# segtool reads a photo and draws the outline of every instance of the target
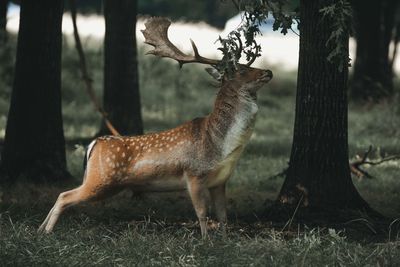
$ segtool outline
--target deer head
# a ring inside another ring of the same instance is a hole
[[[155,48],[146,54],[152,54],[161,57],[167,57],[178,61],[180,67],[187,63],[197,63],[210,65],[214,68],[208,68],[206,69],[209,74],[224,85],[227,83],[235,85],[238,90],[248,90],[254,93],[258,89],[265,83],[272,79],[272,72],[269,70],[265,70],[249,67],[255,61],[257,53],[251,58],[247,64],[238,64],[237,69],[231,76],[226,74],[218,67],[222,60],[209,59],[201,56],[198,51],[197,47],[194,42],[190,39],[194,54],[195,55],[187,55],[177,48],[168,38],[168,29],[172,22],[166,18],[160,17],[154,17],[145,22],[146,29],[141,31],[145,38],[145,43],[153,46]],[[239,46],[238,52],[242,50],[242,42],[238,36]]]

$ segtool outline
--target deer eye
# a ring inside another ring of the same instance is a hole
[[[239,69],[239,74],[242,75],[246,74],[246,70],[245,69],[241,69],[240,71]]]

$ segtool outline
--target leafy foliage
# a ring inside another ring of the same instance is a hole
[[[238,11],[242,12],[242,24],[225,38],[219,38],[222,47],[219,48],[222,52],[224,56],[220,69],[229,72],[237,69],[237,65],[242,53],[246,55],[247,62],[252,58],[261,56],[261,46],[256,42],[255,37],[261,33],[259,28],[271,15],[274,19],[273,28],[274,31],[280,30],[283,35],[287,34],[289,30],[293,30],[292,25],[294,20],[299,21],[299,15],[296,8],[294,11],[289,9],[290,4],[287,0],[261,0],[257,1],[247,0],[232,0]],[[347,40],[351,27],[352,11],[351,6],[348,0],[338,0],[320,10],[324,19],[329,19],[331,27],[330,30],[331,33],[326,45],[329,50],[327,60],[333,64],[337,64],[340,71],[349,65],[350,59],[348,55]],[[239,41],[243,36],[245,40],[245,46],[241,49],[241,45],[238,45]]]
[[[288,1],[284,0],[261,0],[257,1],[245,0],[231,0],[237,9],[242,15],[242,23],[238,28],[228,34],[226,38],[218,38],[222,46],[218,49],[223,52],[223,59],[221,65],[219,66],[220,70],[230,73],[237,69],[237,65],[243,52],[245,54],[247,62],[250,62],[253,58],[261,56],[261,46],[256,42],[255,37],[260,34],[260,26],[265,23],[269,16],[273,16],[274,20],[273,29],[275,31],[280,29],[282,34],[287,34],[288,30],[291,30],[293,19],[297,18],[296,12],[289,12],[286,7],[288,6]],[[244,37],[245,42],[243,47],[241,38]]]
[[[326,43],[326,45],[330,50],[327,59],[330,62],[337,65],[340,72],[346,67],[350,65],[350,59],[348,53],[348,40],[349,32],[351,28],[352,10],[351,6],[348,0],[338,0],[320,10],[323,15],[323,19],[328,19],[331,23],[331,34],[329,38]]]

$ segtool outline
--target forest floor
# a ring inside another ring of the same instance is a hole
[[[210,239],[203,242],[190,201],[186,193],[156,193],[134,196],[128,190],[102,203],[94,203],[72,208],[63,214],[52,235],[37,235],[36,230],[54,203],[59,193],[79,185],[83,176],[82,162],[88,140],[95,135],[100,124],[100,120],[89,100],[80,81],[75,52],[67,46],[63,56],[63,100],[64,128],[67,141],[68,168],[74,178],[68,182],[42,185],[20,182],[8,188],[0,188],[0,266],[9,266],[227,266],[400,266],[400,235],[392,229],[398,228],[400,213],[400,160],[389,161],[376,166],[363,166],[374,178],[354,178],[354,183],[362,195],[374,209],[391,218],[393,223],[383,231],[378,232],[361,213],[358,220],[343,222],[349,225],[359,225],[360,234],[355,235],[344,228],[317,227],[293,224],[289,227],[273,222],[261,216],[267,204],[272,203],[278,194],[284,178],[274,176],[286,168],[290,153],[294,114],[296,76],[294,72],[279,71],[278,66],[268,66],[274,73],[274,78],[259,94],[260,108],[254,134],[239,163],[227,189],[229,221],[227,238],[223,239],[217,231],[211,230]],[[185,66],[182,70],[168,61],[140,56],[140,81],[145,129],[150,132],[166,129],[209,112],[217,90],[202,69],[195,66]],[[370,156],[371,160],[379,160],[386,156],[400,153],[400,114],[398,98],[379,104],[362,106],[351,104],[349,112],[349,136],[350,160],[354,160],[372,145],[374,149]],[[3,66],[2,70],[0,108],[0,137],[4,136],[6,117],[12,79],[5,74]],[[88,63],[100,98],[102,85],[102,50],[88,50]],[[395,85],[399,92],[399,82]]]

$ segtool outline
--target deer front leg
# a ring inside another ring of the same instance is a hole
[[[219,223],[219,229],[221,229],[224,237],[226,236],[226,226],[225,228],[227,221],[226,202],[225,189],[225,182],[224,184],[211,188],[210,189],[210,193],[214,208],[217,219]]]
[[[188,178],[187,185],[188,183],[188,189],[192,202],[194,208],[199,221],[202,237],[204,240],[207,236],[207,211],[208,189],[204,183],[204,180],[199,177],[193,176]]]

